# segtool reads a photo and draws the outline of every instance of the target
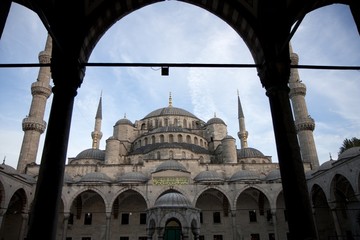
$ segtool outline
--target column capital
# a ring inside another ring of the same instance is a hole
[[[290,76],[290,59],[288,58],[289,59],[279,60],[276,59],[263,64],[258,70],[258,75],[264,88],[267,90],[274,87],[280,87],[286,86],[287,88],[289,78]]]

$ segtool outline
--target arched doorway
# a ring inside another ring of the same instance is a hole
[[[181,240],[181,223],[177,220],[179,219],[172,218],[174,219],[170,219],[166,224],[164,234],[164,240]]]

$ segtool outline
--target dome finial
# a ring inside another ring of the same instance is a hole
[[[124,119],[126,119],[126,113],[124,113]]]
[[[214,112],[214,118],[216,118],[216,112]]]
[[[169,107],[172,107],[172,99],[171,92],[169,92]]]

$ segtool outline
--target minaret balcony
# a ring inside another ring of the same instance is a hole
[[[23,131],[33,130],[38,132],[43,133],[45,131],[46,127],[46,122],[42,120],[38,120],[32,117],[27,117],[23,119],[22,123],[22,127]]]
[[[315,123],[314,119],[313,119],[309,116],[306,118],[299,119],[295,121],[296,131],[298,132],[308,130],[313,131],[315,128]]]
[[[31,89],[32,95],[42,95],[46,97],[47,99],[51,94],[51,86],[45,83],[43,83],[38,81],[33,83],[32,82]]]

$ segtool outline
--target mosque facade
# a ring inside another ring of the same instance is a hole
[[[181,240],[272,240],[293,239],[289,233],[279,165],[258,149],[248,146],[248,134],[240,99],[238,95],[239,149],[235,137],[228,135],[226,122],[216,116],[207,120],[202,120],[187,110],[174,106],[170,94],[168,105],[152,111],[139,120],[133,122],[125,117],[115,122],[112,136],[107,136],[105,149],[100,149],[102,114],[102,101],[101,97],[96,113],[94,129],[92,133],[92,146],[69,159],[66,165],[58,217],[57,240],[148,240],[152,239]],[[306,87],[300,80],[298,72],[293,69],[289,82],[291,100],[307,183],[319,240],[340,239],[360,239],[360,147],[351,148],[340,155],[337,160],[330,159],[319,166],[313,134],[315,123],[307,111],[305,99]],[[13,168],[3,163],[0,167],[0,202],[1,206],[0,223],[0,239],[25,239],[31,217],[31,208],[40,166],[35,162],[40,136],[46,129],[46,123],[43,119],[47,99],[51,93],[49,68],[40,68],[38,80],[31,86],[33,98],[29,114],[23,121],[24,137],[17,168]],[[47,64],[50,60],[51,40],[49,37],[44,51],[39,54],[39,61]],[[290,59],[297,65],[298,56],[293,52]]]

